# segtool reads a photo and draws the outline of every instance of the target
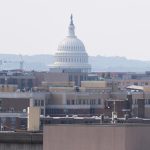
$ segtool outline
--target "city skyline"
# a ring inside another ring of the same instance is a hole
[[[33,55],[34,54],[54,54],[56,50],[59,43],[66,36],[69,23],[69,18],[71,13],[73,13],[76,33],[77,37],[83,41],[86,48],[87,52],[90,56],[102,55],[103,56],[122,56],[131,59],[150,60],[149,57],[150,52],[149,51],[150,47],[149,43],[150,39],[150,22],[149,18],[150,10],[149,11],[150,2],[147,0],[142,1],[140,0],[128,0],[124,2],[118,0],[112,1],[108,0],[107,2],[105,1],[93,0],[95,1],[64,0],[63,2],[56,0],[57,1],[41,0],[27,0],[23,1],[15,0],[10,0],[6,1],[0,1],[0,18],[1,22],[0,27],[0,53],[23,54]]]

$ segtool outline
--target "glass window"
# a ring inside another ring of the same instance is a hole
[[[41,106],[44,106],[44,100],[41,100]]]
[[[150,99],[148,99],[148,105],[150,105]]]
[[[67,100],[67,105],[70,105],[70,100]]]
[[[37,100],[34,100],[34,106],[37,106]]]
[[[85,100],[83,100],[83,104],[85,104]]]
[[[79,99],[79,104],[81,104],[81,99]]]
[[[72,105],[76,104],[75,103],[75,100],[72,100]]]
[[[41,109],[41,115],[44,115],[44,109]]]
[[[98,99],[98,103],[100,106],[101,102],[101,99]]]
[[[40,100],[38,100],[38,104],[36,105],[40,106]]]

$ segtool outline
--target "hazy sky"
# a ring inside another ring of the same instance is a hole
[[[27,54],[31,55],[34,54],[54,54],[58,44],[67,34],[70,14],[73,13],[74,18],[74,22],[76,29],[76,34],[84,43],[87,51],[89,55],[118,56],[124,56],[128,58],[140,59],[145,60],[150,60],[150,0],[0,0],[0,53],[4,53]]]

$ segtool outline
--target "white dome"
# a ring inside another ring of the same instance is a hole
[[[83,52],[84,51],[85,53],[85,48],[83,43],[82,42],[82,41],[75,37],[68,37],[70,36],[67,37],[61,42],[60,43],[58,46],[57,52],[58,51],[74,51],[79,52],[79,51]]]
[[[51,66],[50,70],[53,71],[70,71],[77,72],[75,71],[83,72],[87,72],[91,71],[91,67],[88,63],[88,56],[85,50],[85,47],[81,40],[78,39],[75,35],[74,29],[75,29],[72,18],[72,15],[71,18],[71,22],[69,26],[69,36],[67,36],[63,41],[62,40],[58,46],[57,50],[55,54],[55,63],[52,65]]]

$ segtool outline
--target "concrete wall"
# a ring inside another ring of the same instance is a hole
[[[81,87],[90,88],[106,88],[107,86],[107,82],[105,81],[81,81]]]
[[[44,127],[43,150],[149,150],[150,148],[150,141],[149,143],[150,135],[150,125],[140,125],[134,124],[126,125],[123,124],[119,125],[64,125],[46,126]]]
[[[150,106],[145,106],[145,118],[150,118]]]
[[[9,144],[4,143],[0,143],[0,150],[42,150],[43,148],[42,144],[15,144],[7,143]]]
[[[27,130],[30,131],[39,131],[40,123],[40,107],[28,107],[28,119]]]
[[[41,133],[30,133],[26,132],[22,133],[12,132],[0,132],[0,150],[43,150],[43,134]]]

